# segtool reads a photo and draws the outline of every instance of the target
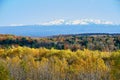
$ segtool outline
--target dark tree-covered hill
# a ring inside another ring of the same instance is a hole
[[[14,46],[25,46],[29,47],[34,48],[44,47],[50,49],[50,48],[61,49],[59,50],[64,49],[71,49],[72,51],[76,51],[78,49],[82,49],[80,50],[86,49],[95,50],[106,51],[110,51],[119,50],[120,48],[120,34],[105,34],[95,33],[93,34],[84,34],[68,35],[61,35],[48,37],[40,38],[36,38],[26,37],[11,35],[5,35],[1,34],[0,37],[0,47],[2,48],[6,48],[6,47],[8,48]]]

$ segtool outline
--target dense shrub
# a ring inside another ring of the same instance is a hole
[[[35,49],[35,48],[22,47],[18,47],[16,48],[0,49],[0,80],[118,80],[120,79],[119,74],[120,76],[120,51],[110,52],[93,51],[85,49],[83,50],[72,51],[68,49],[69,50],[58,50],[51,48],[53,49],[39,48]]]

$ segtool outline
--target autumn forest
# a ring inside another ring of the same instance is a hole
[[[120,78],[120,49],[120,36],[118,35],[85,35],[87,36],[79,35],[71,35],[57,36],[42,38],[37,38],[25,37],[10,35],[1,35],[0,38],[0,80],[119,80]]]

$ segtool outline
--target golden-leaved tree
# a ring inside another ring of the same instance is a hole
[[[54,49],[38,48],[39,49],[24,47],[18,47],[16,48],[0,49],[0,80],[118,80],[120,79],[119,74],[120,76],[120,51],[110,52],[92,51],[87,49],[74,51],[74,52],[70,50],[58,50]]]

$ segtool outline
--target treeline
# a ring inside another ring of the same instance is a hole
[[[120,78],[120,51],[110,52],[93,51],[85,49],[83,50],[78,50],[74,52],[73,52],[70,50],[58,50],[54,49],[38,48],[39,49],[24,47],[16,47],[18,48],[0,49],[0,80],[119,80]]]
[[[33,48],[37,48],[44,47],[48,49],[54,48],[57,49],[61,50],[64,49],[72,49],[70,50],[75,51],[79,49],[81,50],[86,49],[92,50],[109,51],[115,51],[120,49],[120,35],[118,34],[79,34],[81,35],[77,34],[79,35],[63,35],[48,37],[43,38],[39,38],[23,37],[11,35],[0,35],[0,47],[2,48],[6,48],[6,47],[8,48],[12,46],[25,46]]]

